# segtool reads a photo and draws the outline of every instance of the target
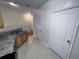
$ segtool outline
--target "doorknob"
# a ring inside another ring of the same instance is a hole
[[[67,40],[67,43],[70,44],[70,40]]]

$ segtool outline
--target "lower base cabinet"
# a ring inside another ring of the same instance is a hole
[[[16,36],[15,41],[16,39],[16,48],[20,47],[22,44],[28,40],[28,36],[33,35],[33,32],[26,32],[26,31]]]

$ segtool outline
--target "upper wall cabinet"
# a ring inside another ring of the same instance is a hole
[[[5,27],[4,26],[3,20],[1,14],[0,15],[0,29]]]

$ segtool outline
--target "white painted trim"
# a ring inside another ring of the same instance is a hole
[[[67,59],[71,59],[70,58],[71,51],[74,43],[76,33],[78,28],[79,22],[79,14],[77,17],[77,21],[76,22],[74,31],[71,43],[69,51],[67,58]]]

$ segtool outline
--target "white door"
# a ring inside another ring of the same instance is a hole
[[[53,14],[51,21],[50,19],[49,28],[49,40],[48,44],[49,42],[49,47],[55,51],[58,55],[65,59],[67,56],[69,47],[71,44],[72,37],[74,30],[75,25],[76,23],[78,12],[78,8],[74,9],[73,9],[65,11],[60,12]]]
[[[39,39],[42,39],[42,32],[43,26],[42,13],[40,12],[36,12],[34,15],[33,25],[35,34]]]

